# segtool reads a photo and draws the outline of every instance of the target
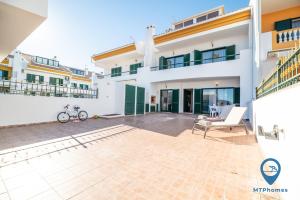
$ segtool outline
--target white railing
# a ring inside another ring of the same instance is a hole
[[[276,42],[278,43],[282,43],[291,41],[295,41],[300,39],[300,28],[292,28],[294,29],[290,29],[282,31],[277,32],[276,37]]]

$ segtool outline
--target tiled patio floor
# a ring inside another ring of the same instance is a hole
[[[252,188],[266,186],[259,172],[259,167],[263,158],[253,135],[245,135],[243,129],[236,128],[229,132],[229,130],[208,132],[208,138],[204,139],[201,131],[190,134],[194,116],[170,114],[148,114],[150,115],[106,120],[102,119],[92,120],[81,123],[57,124],[57,123],[8,128],[0,129],[1,142],[0,165],[0,200],[5,199],[73,199],[93,199],[97,200],[108,199],[197,199],[225,199],[229,200],[234,199],[242,200],[251,199],[280,199],[276,194],[261,195],[252,192]]]

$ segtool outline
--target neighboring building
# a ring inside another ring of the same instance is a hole
[[[12,75],[12,68],[10,64],[10,58],[8,57],[6,58],[1,62],[0,63],[0,80],[10,80]]]
[[[258,1],[258,5],[259,9],[257,9],[258,19],[257,28],[257,34],[253,36],[256,37],[259,42],[259,48],[256,49],[259,50],[259,57],[257,77],[257,83],[260,83],[266,76],[270,74],[275,67],[280,57],[288,55],[291,49],[292,49],[299,45],[300,37],[300,0],[289,0],[285,1],[277,0],[264,0],[262,1]]]
[[[0,62],[2,62],[7,56],[9,54],[27,37],[47,18],[48,10],[48,0],[28,0],[24,1],[0,0],[0,11],[1,15],[0,20],[1,33],[0,42]]]
[[[43,57],[30,55],[16,51],[13,54],[8,56],[1,64],[1,72],[2,80],[11,80],[16,82],[31,83],[36,83],[48,85],[56,85],[69,87],[82,89],[87,90],[91,88],[96,88],[97,84],[92,78],[98,75],[94,72],[88,71],[88,69],[83,70],[70,67],[62,65],[56,58],[51,59]],[[11,75],[14,74],[14,76]]]
[[[155,30],[153,26],[147,27],[146,38],[143,43],[130,44],[98,54],[93,55],[92,59],[96,65],[104,69],[105,76],[99,81],[99,87],[102,92],[103,98],[109,99],[108,104],[113,104],[111,113],[128,114],[141,114],[145,111],[154,111],[182,113],[209,113],[209,105],[221,105],[234,104],[244,106],[250,105],[253,98],[251,91],[254,90],[251,83],[252,77],[252,51],[251,8],[249,7],[225,14],[223,6],[198,14],[175,23],[164,34],[154,35]],[[134,90],[125,84],[142,87]],[[144,97],[145,107],[137,105],[143,103]],[[135,97],[135,92],[142,95]]]

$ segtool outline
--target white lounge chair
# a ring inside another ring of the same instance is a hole
[[[247,109],[246,107],[233,107],[225,120],[226,121],[222,121],[212,122],[204,119],[199,121],[193,125],[192,133],[194,133],[194,129],[196,129],[196,126],[199,126],[204,128],[205,129],[204,138],[206,137],[206,134],[210,128],[216,128],[231,127],[229,128],[235,127],[242,126],[244,127],[247,134],[248,134],[248,131],[246,125],[242,120],[245,113]]]
[[[194,123],[196,123],[201,120],[214,121],[224,121],[227,117],[233,107],[235,107],[235,104],[230,104],[232,105],[228,105],[222,106],[220,108],[220,112],[219,116],[215,117],[209,117],[205,115],[198,115],[196,119],[195,118]]]

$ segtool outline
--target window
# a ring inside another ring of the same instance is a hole
[[[63,79],[50,77],[49,82],[50,85],[63,85]]]
[[[178,29],[183,28],[183,23],[179,23],[181,24],[176,24],[175,27],[175,29]]]
[[[214,12],[210,13],[207,15],[208,20],[209,19],[210,19],[218,16],[219,14],[219,12],[217,11]]]
[[[55,60],[51,59],[43,58],[38,56],[34,56],[33,58],[32,56],[32,60],[35,62],[40,64],[52,66],[59,67],[59,62]]]
[[[26,81],[30,83],[35,83],[35,75],[31,74],[27,74],[26,77]]]
[[[196,19],[197,24],[198,23],[206,20],[207,19],[207,15],[203,15],[205,16],[201,16]]]
[[[122,72],[122,67],[115,67],[117,68],[112,68],[111,71],[111,77],[121,76]]]
[[[202,113],[209,113],[209,106],[215,105],[220,106],[222,106],[236,104],[238,107],[239,103],[239,97],[240,95],[239,88],[208,88],[202,90],[202,98],[201,107]]]
[[[36,62],[38,63],[42,63],[42,58],[40,57],[36,57]]]
[[[85,84],[81,84],[79,85],[80,89],[87,90],[88,90],[88,85]]]
[[[185,21],[184,24],[185,28],[187,26],[189,26],[193,24],[193,19],[187,21]]]
[[[48,62],[50,66],[54,66],[54,60],[49,60]]]
[[[37,75],[33,74],[27,74],[26,77],[26,81],[30,83],[44,83],[44,76]]]
[[[84,75],[84,71],[82,70],[75,69],[71,68],[70,70],[71,70],[73,74],[82,75],[83,76]]]
[[[209,63],[222,61],[226,60],[226,48],[222,48],[220,49],[216,49],[202,52],[202,56],[203,62],[201,63]]]
[[[73,88],[77,88],[77,83],[71,83],[71,87]]]
[[[136,74],[137,73],[137,69],[141,67],[141,63],[136,63],[138,64],[134,64],[130,65],[130,74]]]
[[[54,66],[57,67],[59,66],[59,62],[58,61],[54,61]]]
[[[300,27],[300,18],[295,18],[297,19],[293,19],[292,22],[292,28],[296,28]]]
[[[47,65],[48,65],[48,59],[46,58],[42,58],[42,64]]]
[[[183,55],[179,55],[181,56],[171,57],[166,59],[167,61],[167,68],[172,68],[183,67],[184,65],[184,57]]]
[[[8,80],[8,71],[4,70],[0,70],[0,80]]]

